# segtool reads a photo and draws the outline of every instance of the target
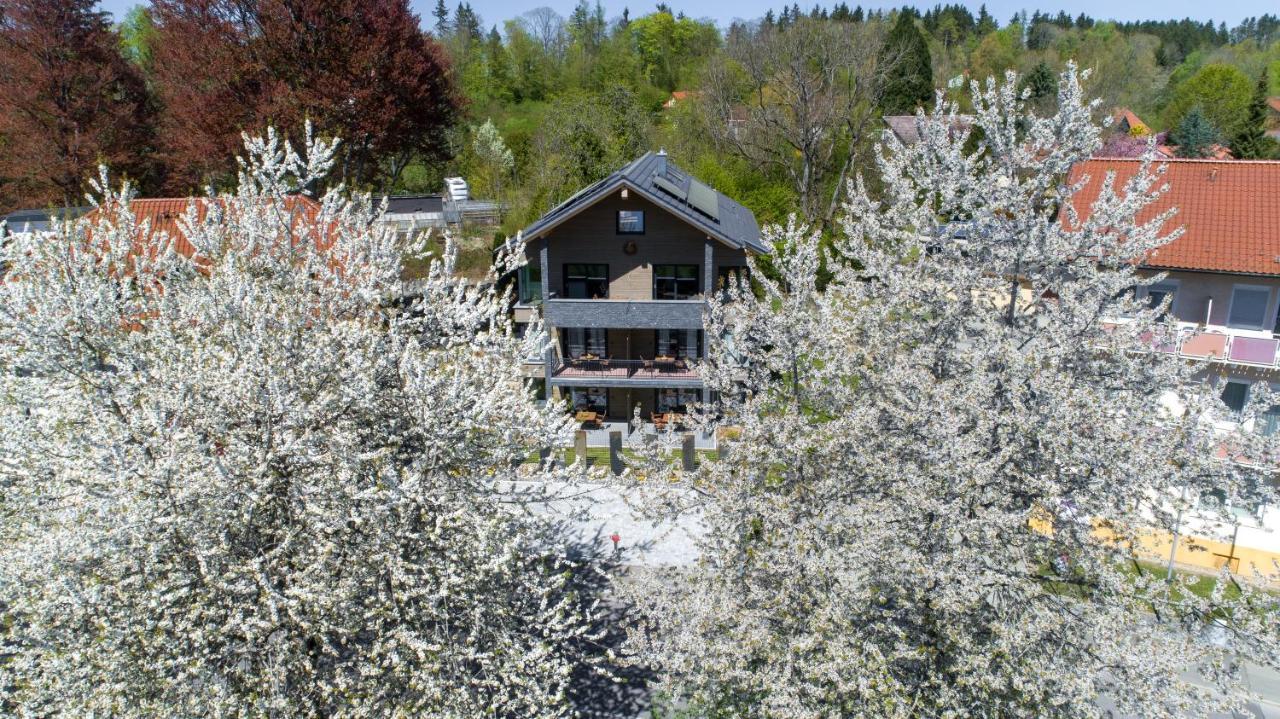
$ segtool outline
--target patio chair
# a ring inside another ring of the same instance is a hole
[[[654,412],[650,414],[652,422],[657,430],[661,431],[665,430],[667,423],[666,414]]]

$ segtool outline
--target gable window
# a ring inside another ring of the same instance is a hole
[[[592,355],[597,358],[607,357],[607,331],[603,328],[566,328],[565,333],[565,355],[576,360],[586,354]]]
[[[564,294],[566,298],[575,299],[603,299],[608,297],[608,264],[566,264],[564,278]]]
[[[1236,328],[1261,330],[1265,326],[1270,295],[1270,290],[1266,287],[1243,285],[1236,285],[1233,290],[1228,317],[1228,326]]]
[[[617,234],[643,234],[645,229],[644,224],[644,212],[640,210],[620,210],[617,214]]]
[[[541,266],[537,264],[527,264],[519,268],[518,275],[518,301],[523,304],[532,304],[542,300],[542,279]]]
[[[699,265],[654,265],[654,299],[663,300],[672,300],[689,299],[697,295],[699,291]]]
[[[1248,398],[1249,383],[1236,380],[1228,380],[1225,384],[1220,396],[1224,404],[1235,413],[1238,414],[1242,412],[1247,402]]]
[[[659,356],[674,357],[682,359],[696,359],[700,357],[700,350],[701,330],[694,330],[658,329],[656,333],[656,354]]]

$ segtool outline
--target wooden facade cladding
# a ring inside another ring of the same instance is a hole
[[[608,266],[608,300],[653,301],[654,266],[667,264],[696,265],[699,269],[699,283],[703,292],[713,287],[719,268],[745,266],[745,252],[708,238],[705,234],[665,209],[633,194],[629,199],[622,199],[619,193],[614,193],[553,229],[546,236],[528,244],[526,249],[528,260],[541,266],[545,299],[564,298],[564,271],[567,264],[602,264]],[[617,230],[617,214],[619,210],[642,210],[645,226],[643,234],[620,234]],[[635,327],[657,326],[680,327],[685,325],[660,325],[642,324]],[[555,322],[558,326],[583,326]]]

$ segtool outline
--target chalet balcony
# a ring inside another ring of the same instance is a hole
[[[1179,322],[1175,336],[1169,343],[1152,338],[1151,343],[1155,351],[1179,356],[1187,359],[1267,369],[1280,368],[1280,339],[1272,332],[1240,329],[1221,326]],[[1106,323],[1111,327],[1124,321]]]
[[[577,359],[563,360],[557,359],[551,379],[556,384],[567,386],[591,386],[700,388],[704,385],[696,367],[692,362],[681,359],[666,360],[660,359]]]

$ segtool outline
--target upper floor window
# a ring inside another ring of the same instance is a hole
[[[1270,296],[1270,289],[1262,286],[1238,285],[1233,289],[1228,316],[1228,325],[1235,328],[1262,330],[1265,326]]]
[[[542,279],[541,266],[536,264],[527,264],[519,268],[518,275],[518,302],[525,304],[536,303],[542,299]]]
[[[695,265],[654,265],[654,298],[662,300],[690,299],[699,293],[699,282],[698,278],[699,266]]]
[[[1167,299],[1169,303],[1168,312],[1177,315],[1174,311],[1174,305],[1177,288],[1176,284],[1169,282],[1161,282],[1147,287],[1147,303],[1148,307],[1154,310],[1160,307],[1163,302]]]
[[[603,328],[566,328],[564,335],[564,351],[567,356],[577,360],[585,354],[599,358],[608,356],[607,331]]]
[[[575,299],[603,299],[608,297],[608,264],[587,264],[575,263],[565,265],[564,284],[564,294],[566,298]]]
[[[617,214],[617,232],[620,234],[643,234],[645,230],[644,216],[644,212],[640,210],[620,210]]]
[[[673,357],[683,359],[696,359],[700,357],[702,331],[697,330],[660,329],[656,331],[655,345],[657,357]]]
[[[743,290],[749,288],[748,266],[720,266],[717,270],[716,290],[722,292],[731,288],[737,288]]]

